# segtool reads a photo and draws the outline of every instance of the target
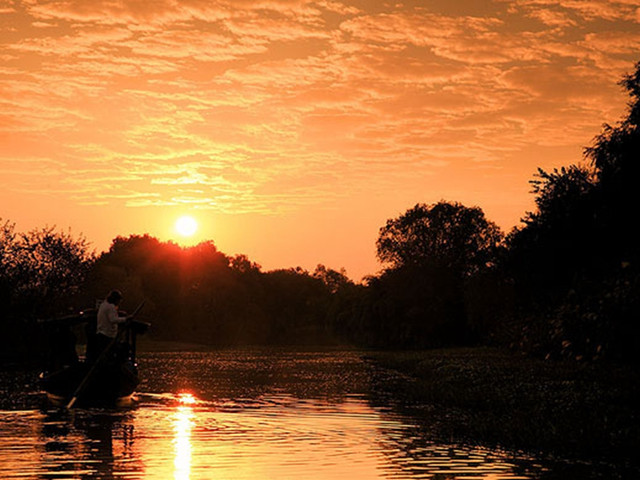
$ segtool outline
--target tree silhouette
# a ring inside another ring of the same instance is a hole
[[[70,233],[58,232],[52,227],[39,228],[25,233],[16,232],[14,224],[7,221],[0,224],[0,301],[2,305],[0,316],[0,355],[12,352],[34,358],[33,352],[42,347],[34,325],[36,320],[64,313],[71,307],[77,306],[78,302],[77,296],[94,261],[94,255],[89,250],[88,242],[83,238],[74,238]]]
[[[109,250],[98,258],[87,289],[92,297],[101,298],[112,288],[117,287],[124,291],[126,308],[131,308],[142,299],[147,300],[144,313],[154,320],[150,337],[219,345],[322,343],[330,339],[330,311],[335,313],[338,295],[351,283],[343,273],[321,266],[312,275],[300,268],[282,269],[265,272],[245,255],[228,256],[218,250],[213,242],[206,242],[190,247],[181,247],[172,243],[162,242],[153,237],[133,235],[127,238],[117,237]]]
[[[602,132],[595,140],[594,145],[584,151],[595,169],[598,181],[599,204],[597,214],[597,228],[606,232],[607,247],[607,255],[613,263],[637,263],[640,259],[640,248],[635,236],[636,226],[640,221],[640,203],[638,195],[638,182],[640,178],[640,62],[637,62],[634,73],[625,77],[621,83],[630,95],[627,116],[615,126],[605,125]]]
[[[319,263],[313,273],[313,277],[321,280],[331,293],[336,293],[342,288],[350,284],[351,283],[346,274],[346,270],[337,271],[320,264]]]
[[[389,219],[381,230],[376,244],[378,259],[390,266],[380,276],[370,279],[364,309],[369,331],[366,336],[375,345],[418,348],[466,343],[471,339],[468,318],[470,306],[466,304],[465,290],[469,280],[495,263],[497,253],[503,238],[500,228],[485,218],[483,211],[477,207],[467,207],[459,203],[442,201],[432,205],[418,204],[397,218]]]
[[[515,229],[507,236],[508,250],[507,268],[518,280],[518,286],[524,297],[553,296],[562,296],[577,273],[587,269],[589,265],[585,257],[594,256],[599,240],[594,229],[597,178],[593,169],[586,165],[572,165],[548,172],[540,169],[531,182],[537,208],[536,212],[528,212],[523,219],[524,226]]]
[[[573,283],[585,276],[603,278],[624,266],[638,263],[640,248],[634,233],[640,218],[640,200],[637,193],[637,184],[640,174],[640,61],[634,74],[626,76],[622,83],[631,95],[628,116],[615,126],[605,125],[602,134],[596,137],[594,145],[584,150],[589,163],[585,165],[571,165],[548,173],[540,169],[532,182],[537,210],[527,214],[523,220],[524,226],[513,231],[508,237],[510,264],[525,289],[530,289],[533,296],[546,291],[556,297],[563,296]]]
[[[397,218],[388,220],[385,226],[381,228],[377,242],[377,256],[384,263],[390,264],[392,268],[400,268],[406,266],[426,266],[443,267],[460,276],[469,276],[494,261],[496,252],[503,238],[499,227],[486,219],[482,210],[477,207],[466,207],[459,203],[442,201],[432,205],[418,204]]]
[[[35,229],[26,233],[16,233],[13,224],[6,222],[0,226],[0,283],[5,291],[3,298],[10,292],[4,310],[5,314],[18,313],[25,320],[53,314],[56,310],[64,307],[79,290],[94,259],[93,253],[89,251],[88,242],[83,237],[75,238],[69,233],[59,232],[53,227]]]
[[[549,172],[539,170],[533,183],[537,210],[525,216],[523,225],[508,236],[508,252],[504,266],[516,285],[522,310],[519,345],[523,348],[549,355],[595,358],[605,356],[628,359],[639,346],[633,331],[640,309],[640,244],[637,240],[636,226],[640,221],[640,198],[637,193],[640,174],[640,61],[633,72],[621,81],[631,98],[627,117],[614,126],[605,125],[601,134],[595,138],[593,146],[585,149],[587,165],[573,165]]]

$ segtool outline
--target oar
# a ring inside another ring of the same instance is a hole
[[[117,342],[125,330],[123,328],[101,353],[88,372],[76,389],[71,399],[65,408],[69,409],[73,406],[93,375],[98,366]],[[143,301],[129,317],[127,321],[128,322],[136,316],[143,306],[145,302]]]

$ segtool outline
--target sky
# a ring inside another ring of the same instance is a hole
[[[583,161],[582,153],[606,123],[615,123],[626,114],[627,95],[618,84],[640,58],[640,3],[636,0],[425,0],[421,1],[187,0],[0,0],[0,219],[13,222],[20,232],[49,225],[89,240],[98,253],[107,249],[114,237],[148,233],[161,239],[181,242],[172,225],[185,213],[197,219],[199,230],[189,242],[212,240],[226,255],[246,254],[266,270],[299,266],[312,271],[318,263],[345,271],[355,280],[380,270],[374,247],[380,227],[416,204],[448,200],[482,208],[488,218],[508,232],[534,205],[529,182],[538,168],[550,169]]]

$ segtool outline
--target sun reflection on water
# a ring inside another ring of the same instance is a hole
[[[362,364],[345,364],[344,357],[332,353],[320,366],[316,355],[303,362],[297,352],[290,368],[296,371],[293,377],[283,365],[284,360],[250,353],[208,353],[194,356],[199,362],[185,363],[170,377],[178,387],[168,388],[154,376],[147,388],[156,391],[141,394],[137,408],[123,412],[80,410],[72,412],[0,411],[0,479],[29,480],[36,478],[118,478],[130,480],[208,480],[213,478],[243,480],[277,479],[334,480],[394,480],[447,478],[453,480],[544,479],[555,466],[537,458],[492,447],[441,442],[434,438],[431,425],[421,416],[408,415],[369,393],[371,377],[358,377]],[[177,363],[174,356],[147,357],[147,370],[170,371],[167,366]],[[193,371],[202,382],[198,387],[198,397],[180,385],[182,371]],[[268,364],[280,377],[267,385],[262,367]],[[196,369],[201,362],[208,370]]]
[[[198,402],[197,401],[197,400],[192,393],[187,392],[183,392],[178,394],[178,402],[183,405],[192,405]]]
[[[186,401],[177,407],[174,420],[174,439],[173,441],[175,454],[174,461],[174,480],[190,480],[192,446],[191,443],[191,433],[194,414],[190,405],[196,402],[193,396],[184,398],[189,398],[194,401]]]

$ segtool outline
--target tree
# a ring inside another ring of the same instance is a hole
[[[537,195],[535,202],[538,210],[534,213],[528,213],[524,220],[526,224],[564,222],[569,219],[574,218],[577,210],[583,210],[582,201],[591,194],[596,184],[596,174],[594,170],[584,165],[571,165],[567,167],[562,167],[549,172],[539,169],[535,179],[530,182],[533,187],[533,193]]]
[[[54,314],[59,309],[67,305],[80,288],[94,259],[94,253],[89,251],[89,244],[83,237],[75,238],[69,233],[58,232],[52,227],[35,229],[27,233],[15,233],[13,225],[7,222],[0,229],[0,264],[3,288],[10,288],[11,297],[8,306],[9,314],[25,319]]]
[[[496,252],[502,241],[503,236],[498,226],[486,219],[482,210],[478,207],[466,207],[459,203],[442,201],[433,205],[417,204],[399,217],[388,220],[385,226],[381,228],[377,242],[377,255],[380,261],[390,264],[392,268],[401,268],[407,266],[428,266],[446,269],[462,277],[472,275],[494,261]]]
[[[607,233],[607,254],[613,264],[640,262],[640,248],[636,238],[636,226],[640,221],[640,204],[637,193],[640,174],[640,61],[635,65],[635,72],[625,77],[620,84],[628,91],[630,97],[628,115],[615,126],[604,125],[603,131],[595,140],[593,146],[586,149],[584,153],[595,169],[598,182],[599,203],[597,214],[597,228]]]
[[[254,273],[260,273],[261,267],[260,265],[250,260],[247,255],[243,254],[238,254],[231,258],[230,259],[230,267],[235,271],[241,274]]]
[[[637,336],[633,334],[640,309],[640,244],[637,240],[636,226],[640,221],[640,205],[637,182],[640,177],[640,61],[634,73],[625,77],[621,83],[630,95],[628,116],[614,126],[604,125],[602,133],[595,138],[593,146],[585,149],[586,165],[571,165],[548,173],[540,169],[533,182],[537,211],[525,215],[524,226],[509,234],[506,266],[518,293],[520,307],[528,313],[521,320],[517,342],[521,348],[551,356],[598,358],[603,356],[631,359],[638,350]]]
[[[34,320],[60,314],[70,307],[74,307],[77,295],[94,260],[94,255],[89,250],[88,242],[83,238],[73,238],[70,233],[58,232],[50,227],[35,229],[26,233],[15,232],[14,224],[8,222],[0,223],[0,300],[2,304],[0,315],[0,354],[17,355],[34,358],[37,351],[43,347],[39,330],[34,328]]]
[[[597,195],[596,189],[597,179],[593,168],[586,165],[571,165],[549,172],[539,169],[535,177],[531,182],[537,208],[535,212],[527,212],[523,220],[524,225],[513,230],[507,237],[508,253],[506,264],[510,273],[514,277],[523,296],[535,298],[563,295],[577,273],[585,270],[595,263],[593,253],[600,250],[601,234],[595,230],[594,224]]]
[[[369,292],[367,314],[371,341],[375,344],[417,348],[467,343],[472,340],[468,322],[468,306],[465,302],[465,289],[470,279],[494,263],[503,238],[501,231],[495,224],[487,220],[479,207],[467,207],[459,203],[442,201],[432,205],[418,204],[397,218],[391,219],[382,227],[376,244],[378,259],[391,266],[367,286]]]
[[[15,225],[6,220],[4,223],[0,223],[0,301],[5,309],[12,297],[13,281],[13,275],[15,271],[15,263],[17,260],[17,246],[15,229]]]
[[[198,342],[219,345],[227,345],[323,342],[330,340],[327,330],[327,314],[334,305],[332,288],[343,289],[349,281],[339,272],[320,267],[314,275],[300,268],[262,272],[260,266],[242,254],[230,257],[219,251],[212,241],[203,242],[195,246],[181,247],[174,243],[161,241],[148,235],[132,235],[127,238],[119,237],[114,240],[110,249],[97,259],[88,288],[95,298],[102,298],[111,288],[118,287],[125,295],[125,308],[133,307],[144,298],[146,303],[143,315],[153,319],[151,334],[157,338]]]
[[[588,278],[597,281],[616,272],[622,266],[640,263],[640,248],[634,233],[640,218],[640,204],[637,193],[637,184],[640,174],[640,61],[634,74],[626,76],[621,83],[630,92],[629,115],[615,126],[605,125],[603,131],[594,141],[594,145],[584,150],[588,164],[572,165],[548,172],[540,169],[532,182],[537,210],[526,214],[523,227],[514,230],[508,237],[510,268],[528,294],[548,302],[549,298],[561,297],[581,279]]]
[[[312,276],[315,278],[320,279],[333,295],[342,288],[352,283],[347,276],[346,271],[344,268],[339,271],[329,268],[321,264],[318,264]]]

